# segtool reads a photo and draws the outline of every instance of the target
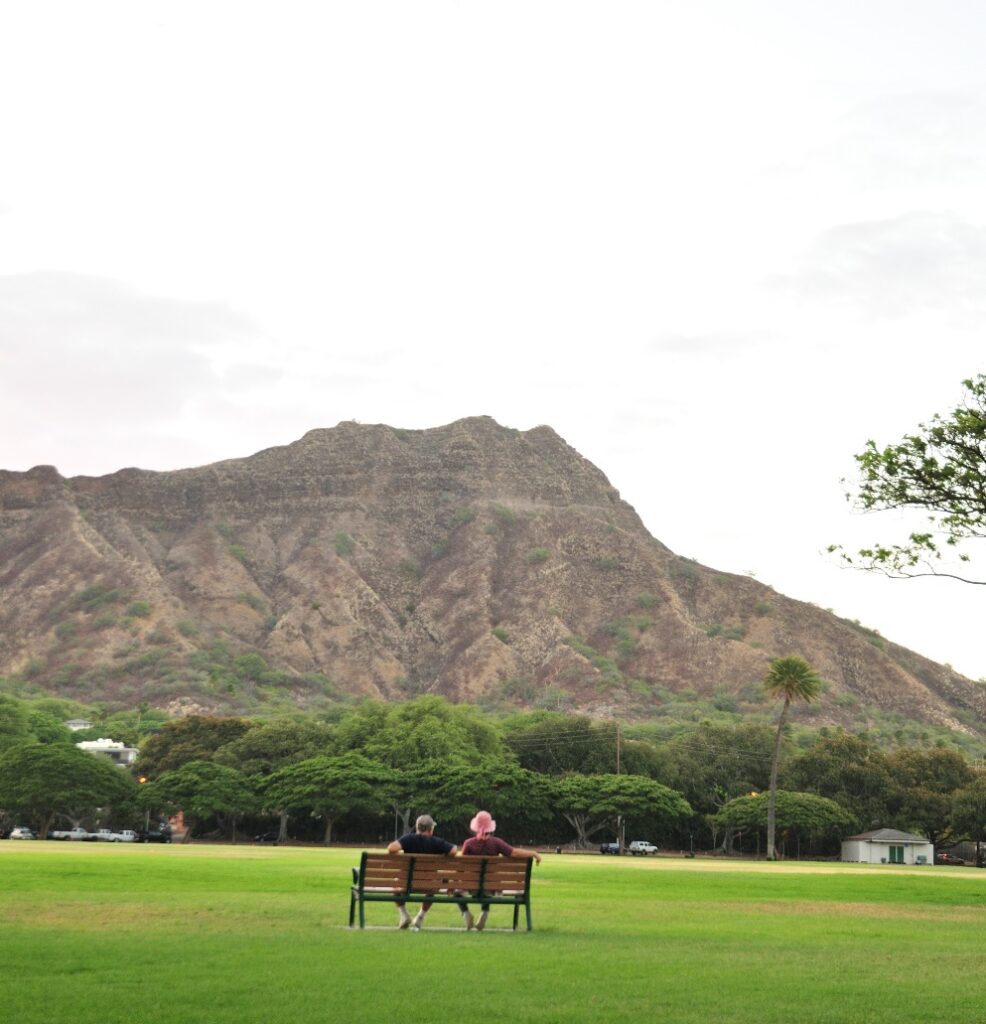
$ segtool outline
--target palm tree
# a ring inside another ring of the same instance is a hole
[[[810,703],[817,697],[823,683],[808,663],[800,656],[786,656],[773,661],[763,683],[765,695],[784,700],[778,724],[769,784],[767,827],[767,860],[776,860],[775,842],[777,777],[783,731],[792,699],[798,699]]]

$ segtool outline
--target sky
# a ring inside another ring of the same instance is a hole
[[[868,438],[886,444],[961,401],[961,380],[986,370],[982,330],[986,298],[986,10],[958,0],[702,0],[322,2],[30,2],[0,14],[0,469],[55,465],[65,475],[102,475],[130,465],[162,471],[248,455],[347,419],[421,430],[477,414],[523,430],[546,423],[604,472],[664,545],[722,571],[753,574],[782,593],[835,611],[974,678],[986,676],[980,588],[942,580],[894,581],[844,568],[824,549],[897,538],[907,524],[853,512],[844,484]]]

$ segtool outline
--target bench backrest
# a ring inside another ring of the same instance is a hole
[[[524,858],[486,857],[465,856],[453,857],[431,854],[378,854],[363,852],[359,876],[360,891],[406,893],[423,893],[454,889],[466,891],[475,896],[494,893],[523,894],[529,890],[531,860]]]

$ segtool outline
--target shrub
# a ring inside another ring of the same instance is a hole
[[[610,571],[620,569],[622,566],[620,559],[614,556],[603,556],[592,559],[590,563],[594,569],[602,571]]]
[[[195,623],[189,620],[181,620],[176,625],[179,634],[187,638],[193,638],[199,635],[199,630]]]
[[[245,565],[249,559],[245,548],[242,544],[234,543],[228,545],[227,550],[230,555],[241,563]]]
[[[501,627],[494,627],[490,630],[493,636],[504,644],[509,644],[510,642],[509,636],[506,631]]]
[[[76,636],[78,630],[78,626],[74,620],[68,619],[58,623],[55,627],[54,632],[59,641],[65,642]]]
[[[766,601],[758,600],[754,606],[754,612],[759,616],[765,616],[771,614],[772,610],[772,606]]]
[[[420,578],[421,574],[421,569],[419,564],[414,559],[406,558],[400,561],[398,565],[398,572],[404,576],[416,579]]]
[[[745,628],[741,626],[733,626],[729,627],[716,623],[705,627],[705,632],[708,637],[720,637],[729,640],[735,641],[742,640],[746,634]]]
[[[261,680],[268,672],[268,664],[262,656],[256,653],[249,653],[237,657],[234,661],[234,669],[238,677],[255,681]]]
[[[723,689],[717,688],[713,696],[713,706],[718,710],[724,712],[738,712],[738,702],[736,697]]]
[[[515,515],[513,511],[500,504],[494,504],[492,510],[494,515],[499,522],[505,525],[512,524],[515,520]]]
[[[457,510],[454,515],[454,522],[457,524],[462,524],[474,521],[476,513],[472,508],[464,507]]]
[[[236,598],[237,602],[246,605],[258,613],[264,613],[266,606],[262,599],[255,595],[246,593],[239,593]]]
[[[638,607],[645,609],[654,608],[661,600],[651,592],[643,592],[637,596],[636,601]]]
[[[527,555],[527,561],[532,564],[542,563],[550,559],[551,553],[548,549],[537,547],[530,550]]]
[[[74,607],[82,611],[91,612],[102,605],[109,603],[117,603],[125,600],[126,595],[120,589],[109,589],[99,585],[92,585],[79,592],[73,599],[72,603]]]
[[[147,601],[141,600],[136,600],[129,605],[127,609],[127,615],[139,618],[146,618],[150,616],[151,612],[151,606]]]
[[[346,533],[340,531],[335,534],[334,545],[336,554],[341,557],[349,556],[354,551],[355,547],[353,539]]]
[[[527,703],[533,702],[537,694],[537,687],[532,679],[520,677],[512,677],[504,682],[501,687],[501,695],[507,699],[518,700]]]

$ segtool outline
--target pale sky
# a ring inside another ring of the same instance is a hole
[[[31,0],[0,14],[0,469],[53,463],[65,475],[108,473],[126,466],[165,470],[247,455],[346,419],[420,429],[483,413],[522,430],[545,422],[604,471],[662,543],[721,571],[750,572],[785,594],[830,608],[975,678],[986,676],[981,588],[942,581],[890,581],[843,569],[822,552],[828,543],[895,539],[894,523],[852,514],[840,483],[869,437],[886,444],[961,399],[960,380],[986,370],[982,329],[986,290],[986,7],[953,0],[721,0],[459,2],[51,2]]]

